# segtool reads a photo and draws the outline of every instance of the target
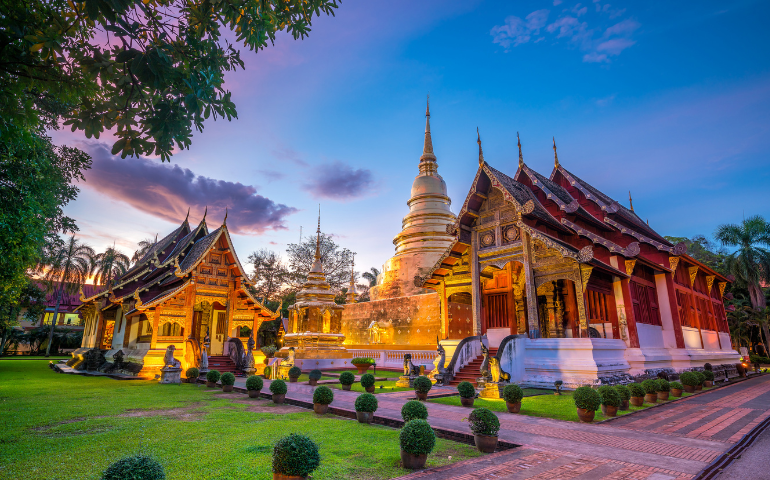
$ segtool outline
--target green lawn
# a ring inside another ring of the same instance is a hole
[[[301,374],[298,378],[298,383],[308,383],[309,379],[309,378],[308,374]],[[323,374],[319,381],[330,380],[334,380],[337,378],[324,375]],[[288,379],[285,380],[288,382]]]
[[[330,416],[316,416],[313,412],[301,411],[295,407],[276,406],[268,400],[236,396],[195,384],[161,385],[154,381],[119,381],[106,378],[56,374],[49,369],[46,361],[26,359],[0,359],[0,479],[98,479],[108,464],[119,457],[141,452],[152,454],[164,465],[168,479],[271,479],[271,455],[273,443],[290,432],[305,433],[320,445],[322,465],[313,475],[313,479],[388,479],[409,473],[399,467],[398,430]],[[428,468],[480,455],[473,447],[438,438],[436,449],[428,459]]]
[[[383,393],[403,391],[413,390],[413,388],[407,387],[395,387],[396,381],[394,380],[389,380],[385,381],[375,381],[375,394],[379,393]],[[361,386],[360,382],[356,382],[351,385],[351,391],[360,392],[365,392],[365,388]],[[332,388],[341,389],[342,385],[338,383],[334,384],[328,384],[326,385]]]

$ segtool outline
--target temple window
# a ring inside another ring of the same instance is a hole
[[[183,336],[183,328],[178,324],[174,322],[167,322],[162,325],[159,330],[159,336],[167,336],[176,337]]]
[[[656,287],[654,281],[654,272],[648,267],[637,264],[630,284],[631,288],[631,297],[633,305],[634,317],[637,323],[661,326],[661,322],[657,297]]]

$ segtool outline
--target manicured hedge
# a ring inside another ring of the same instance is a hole
[[[186,369],[186,378],[192,380],[197,380],[200,374],[198,368],[193,367]]]
[[[470,382],[464,381],[458,384],[457,389],[458,392],[461,398],[474,398],[476,394],[476,391],[473,385]]]
[[[657,379],[647,379],[642,382],[641,385],[644,390],[646,394],[656,394],[659,390],[659,383]]]
[[[162,480],[166,479],[163,467],[158,461],[151,457],[143,454],[139,454],[123,458],[111,464],[104,472],[102,476],[102,480],[124,480],[128,479],[145,480]]]
[[[206,377],[207,381],[215,383],[219,381],[221,376],[220,372],[216,370],[211,370],[207,373]]]
[[[599,387],[597,391],[601,398],[601,404],[606,406],[613,407],[620,407],[622,403],[622,400],[616,389],[613,387],[608,385],[604,385]]]
[[[630,392],[631,397],[644,397],[645,393],[645,391],[643,387],[639,383],[636,383],[628,385],[628,388]]]
[[[427,393],[431,390],[432,386],[432,382],[425,376],[418,376],[414,381],[414,388],[416,392],[421,393]]]
[[[407,422],[411,420],[420,419],[424,420],[428,418],[428,412],[426,406],[422,402],[415,400],[410,400],[403,405],[401,410],[401,414],[404,421]]]
[[[275,445],[273,450],[272,467],[274,473],[282,474],[286,476],[298,476],[303,477],[307,476],[320,466],[320,458],[318,445],[306,436],[298,434],[291,434],[278,441]]]
[[[506,402],[511,403],[517,403],[522,401],[524,395],[523,391],[519,385],[513,384],[509,384],[504,388],[503,393],[503,397]]]
[[[597,391],[588,386],[582,386],[573,391],[573,399],[577,408],[581,408],[590,411],[594,411],[598,410],[601,404],[601,396]]]
[[[374,375],[368,373],[363,375],[362,374],[360,381],[361,385],[365,388],[367,387],[371,387],[375,385],[375,379]]]
[[[694,372],[689,371],[687,372],[682,372],[680,375],[680,381],[683,385],[690,386],[696,386],[700,383],[699,378]]]
[[[345,385],[352,385],[355,381],[355,375],[351,372],[347,371],[341,373],[339,379],[340,384]]]
[[[281,395],[286,394],[287,390],[287,384],[282,380],[278,379],[272,381],[269,388],[272,394]]]
[[[401,449],[410,454],[417,455],[429,454],[434,449],[436,438],[435,433],[426,420],[420,419],[407,421],[401,431],[399,436]]]
[[[471,431],[476,435],[482,435],[497,436],[500,426],[499,419],[494,413],[484,407],[474,409],[468,419]]]
[[[332,389],[323,385],[316,388],[313,394],[313,403],[317,404],[328,405],[333,402],[334,396]]]
[[[234,385],[235,379],[235,377],[233,373],[229,372],[226,372],[220,376],[220,381],[223,386],[228,385]]]
[[[246,383],[246,389],[252,391],[261,391],[264,384],[263,380],[260,376],[252,375],[247,378]]]
[[[378,402],[376,396],[372,394],[368,393],[363,393],[356,398],[355,405],[355,410],[358,412],[375,412],[378,407]]]
[[[670,390],[670,383],[666,380],[664,379],[660,379],[656,382],[658,382],[658,391],[661,392],[669,392]]]
[[[302,372],[300,368],[296,366],[292,366],[289,370],[287,375],[291,378],[298,378],[300,377]]]
[[[614,388],[621,398],[622,401],[627,401],[629,400],[631,395],[631,391],[629,390],[628,386],[624,385],[615,385]]]

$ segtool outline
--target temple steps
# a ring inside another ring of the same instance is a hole
[[[243,375],[242,371],[236,369],[235,364],[229,356],[220,355],[222,356],[208,356],[208,364],[209,370],[216,370],[222,373],[228,372],[232,373],[237,376]]]
[[[455,386],[463,381],[467,381],[477,387],[477,380],[480,376],[480,368],[483,361],[483,356],[479,355],[467,365],[460,370],[449,384],[451,386]],[[497,348],[489,348],[489,356],[492,357],[497,354]]]

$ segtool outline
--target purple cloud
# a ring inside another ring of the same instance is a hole
[[[314,197],[341,201],[366,196],[376,185],[371,171],[367,169],[355,169],[344,163],[337,161],[331,164],[324,164],[314,168],[312,180],[304,185]]]
[[[106,144],[89,144],[85,149],[93,158],[92,168],[86,172],[86,186],[117,200],[124,202],[143,212],[174,222],[180,222],[184,217],[189,206],[192,215],[199,218],[208,207],[208,218],[220,220],[228,210],[228,226],[233,233],[263,233],[267,230],[285,230],[285,218],[298,210],[276,202],[258,194],[254,186],[196,175],[191,170],[164,164],[144,158],[121,157],[112,155]]]

